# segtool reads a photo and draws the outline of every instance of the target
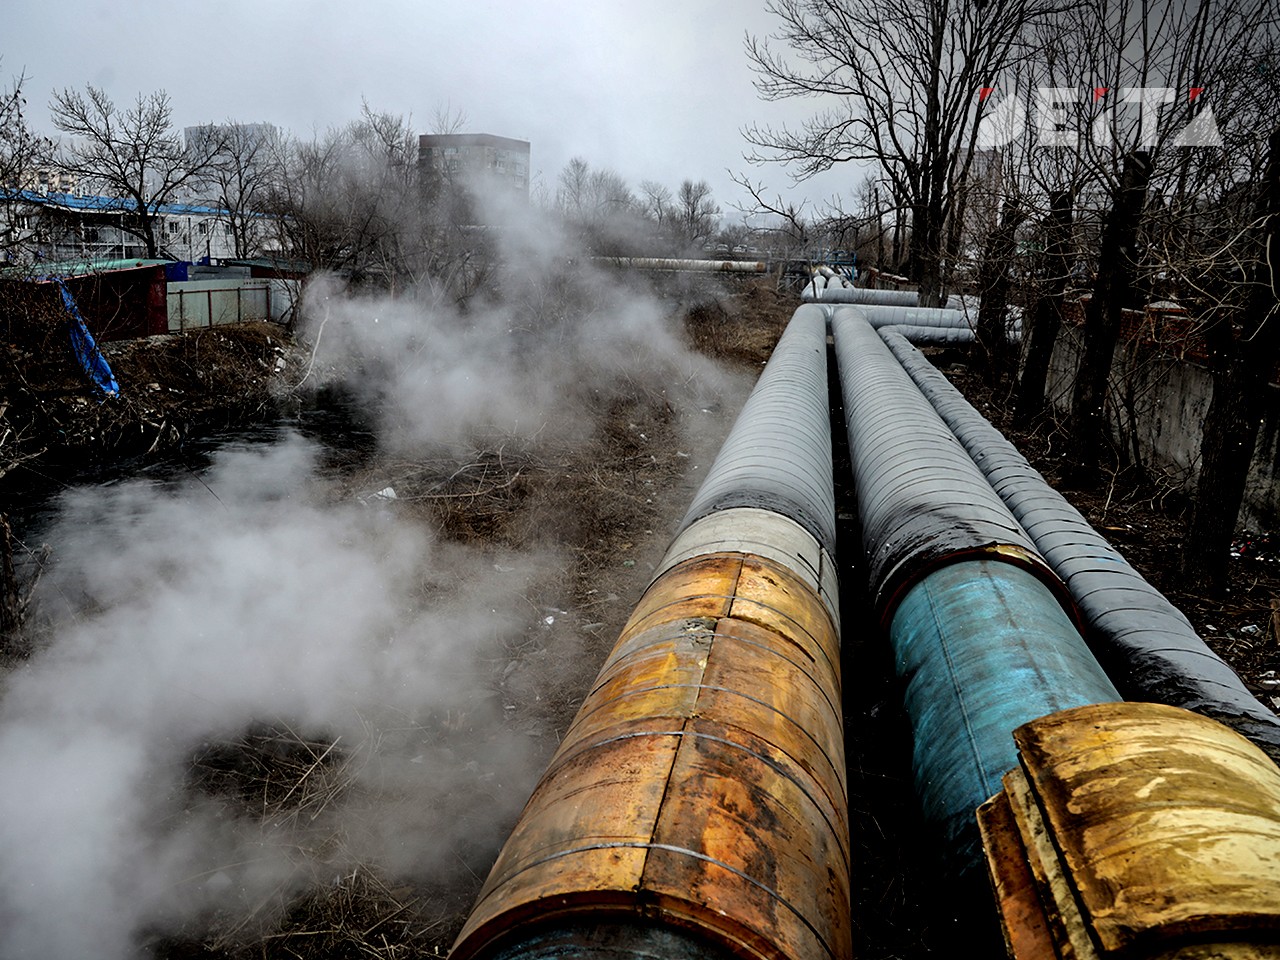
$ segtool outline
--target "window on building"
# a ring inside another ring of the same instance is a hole
[[[208,224],[202,221],[198,225],[198,234],[201,236],[205,236],[208,231]]]

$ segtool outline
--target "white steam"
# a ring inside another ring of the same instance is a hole
[[[489,216],[505,225],[493,235],[495,265],[460,306],[431,299],[341,296],[335,283],[312,283],[306,303],[310,335],[319,342],[313,358],[321,375],[342,378],[383,409],[381,440],[392,448],[414,448],[424,443],[497,435],[522,438],[579,436],[590,429],[613,397],[641,394],[662,397],[672,404],[705,402],[731,388],[724,372],[684,343],[672,316],[674,305],[642,292],[632,276],[596,267],[580,255],[557,222],[492,202]]]
[[[458,846],[499,832],[523,803],[546,758],[505,720],[489,692],[504,640],[521,635],[536,616],[522,599],[528,584],[558,562],[552,554],[511,556],[439,541],[386,506],[333,502],[331,484],[317,476],[315,447],[295,437],[274,445],[223,450],[199,483],[160,485],[139,481],[71,492],[51,535],[58,560],[39,592],[55,641],[6,676],[0,694],[0,958],[133,958],[147,938],[214,914],[249,914],[366,861],[399,876],[435,876],[457,858]],[[318,344],[312,368],[317,377],[344,381],[377,407],[382,449],[409,458],[424,445],[482,446],[486,434],[565,441],[590,435],[612,402],[637,395],[679,410],[725,391],[724,376],[680,342],[669,307],[624,289],[617,278],[577,265],[556,229],[507,212],[497,282],[480,286],[464,308],[441,305],[425,294],[395,298],[347,296],[333,283],[314,283],[306,306]],[[192,781],[192,758],[211,742],[235,740],[261,725],[337,742],[349,788],[286,820],[248,816]]]
[[[274,890],[304,884],[327,863],[302,848],[335,829],[340,803],[299,831],[234,821],[184,783],[193,752],[208,738],[235,738],[254,724],[272,723],[337,739],[356,781],[376,792],[381,809],[344,834],[344,848],[330,874],[354,858],[428,874],[475,825],[432,799],[488,773],[527,784],[537,774],[527,739],[503,728],[485,696],[483,662],[519,623],[516,604],[525,579],[509,557],[500,576],[474,551],[432,542],[421,530],[365,507],[324,504],[308,492],[315,486],[310,447],[296,439],[276,446],[223,454],[206,478],[217,500],[200,484],[165,493],[138,482],[69,497],[56,538],[63,556],[46,589],[81,614],[62,618],[57,644],[11,678],[0,708],[0,923],[4,957],[126,957],[139,930],[193,914],[230,896],[251,909]],[[451,710],[480,732],[468,740],[466,757],[443,756],[423,725]],[[427,579],[447,601],[427,609],[420,599]]]

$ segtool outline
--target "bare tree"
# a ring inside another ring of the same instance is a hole
[[[375,111],[365,104],[359,120],[306,142],[280,143],[280,175],[272,187],[269,204],[281,248],[319,268],[337,271],[358,282],[392,285],[412,279],[424,240],[412,201],[416,193],[415,139],[405,118]]]
[[[939,304],[960,241],[958,224],[963,220],[963,192],[978,131],[978,90],[1027,52],[1024,41],[1029,26],[1055,9],[1051,0],[988,0],[984,3],[941,0],[769,0],[768,9],[782,21],[777,35],[769,39],[747,38],[747,51],[761,96],[767,100],[820,96],[836,104],[815,114],[797,128],[754,125],[743,132],[757,150],[747,159],[788,163],[800,180],[848,162],[875,162],[912,214],[911,271],[920,284],[922,303]],[[780,54],[769,42],[773,39],[791,49],[792,57]]]
[[[1099,253],[1099,268],[1092,295],[1085,310],[1084,344],[1072,396],[1071,425],[1076,461],[1072,473],[1073,482],[1090,485],[1098,479],[1102,452],[1107,434],[1106,405],[1109,379],[1114,353],[1120,337],[1123,312],[1132,299],[1135,278],[1138,267],[1136,241],[1153,167],[1153,159],[1148,151],[1134,150],[1125,157],[1122,177],[1114,192]]]
[[[668,233],[675,217],[675,203],[672,193],[666,186],[651,180],[645,180],[640,182],[640,194],[639,201],[641,213],[656,226],[660,234]]]
[[[23,174],[28,173],[42,151],[44,141],[33,133],[26,119],[25,74],[16,76],[9,87],[0,91],[0,189],[13,190],[21,187]]]
[[[1187,528],[1188,549],[1183,553],[1180,575],[1187,588],[1201,595],[1220,595],[1226,584],[1231,540],[1236,528],[1263,409],[1280,352],[1280,179],[1280,127],[1270,137],[1267,167],[1256,196],[1256,220],[1240,241],[1248,247],[1240,252],[1247,275],[1242,305],[1233,310],[1228,303],[1220,306],[1210,328],[1214,392],[1205,422],[1201,449],[1202,461],[1192,515]]]
[[[984,376],[990,384],[999,384],[1010,374],[1014,359],[1010,344],[1009,328],[1007,320],[1009,295],[1016,245],[1016,232],[1026,215],[1016,196],[1010,193],[1004,196],[999,217],[988,235],[982,252],[978,275],[980,299],[976,328],[977,339],[983,355],[982,362]]]
[[[770,218],[775,225],[770,231],[788,255],[801,256],[809,245],[813,216],[806,211],[807,202],[788,202],[778,194],[769,195],[762,183],[752,181],[743,174],[731,174],[733,181],[745,191],[750,199],[750,203],[734,203],[735,208],[750,216],[762,215]]]
[[[721,210],[712,198],[712,190],[705,180],[694,181],[687,179],[682,182],[677,194],[676,201],[675,221],[680,236],[686,244],[693,246],[701,245],[714,234]]]
[[[1149,297],[1151,276],[1172,268],[1155,250],[1150,229],[1155,220],[1148,196],[1157,209],[1186,205],[1191,197],[1215,191],[1214,183],[1232,179],[1231,163],[1221,166],[1222,151],[1196,148],[1198,142],[1221,138],[1220,130],[1257,126],[1258,107],[1248,107],[1241,88],[1257,84],[1240,76],[1235,64],[1274,47],[1275,0],[1196,0],[1175,4],[1146,0],[1091,0],[1075,8],[1073,29],[1058,34],[1070,48],[1066,60],[1095,75],[1095,96],[1076,104],[1071,119],[1077,128],[1060,135],[1066,144],[1081,152],[1094,189],[1108,197],[1095,283],[1085,316],[1082,356],[1072,395],[1071,430],[1078,460],[1074,480],[1087,484],[1097,480],[1110,433],[1107,413],[1111,367],[1120,336],[1122,309],[1141,306]],[[1212,105],[1196,99],[1203,87],[1215,91]],[[1201,179],[1208,166],[1218,166],[1214,176]]]
[[[1054,348],[1060,329],[1070,269],[1074,197],[1070,190],[1057,190],[1050,194],[1050,207],[1041,232],[1044,238],[1045,255],[1026,335],[1026,352],[1018,385],[1015,412],[1015,425],[1026,427],[1042,414],[1046,405],[1045,388]]]
[[[586,159],[575,157],[569,161],[559,174],[555,205],[563,221],[576,236],[583,249],[595,255],[618,256],[652,251],[658,224],[647,215],[646,203],[655,196],[656,185],[649,184],[649,197],[639,201],[621,174],[606,168],[592,169]]]
[[[0,203],[6,211],[0,231],[0,251],[6,251],[24,241],[23,231],[16,229],[12,212],[20,202],[19,191],[23,184],[24,175],[29,173],[39,156],[47,150],[47,141],[35,135],[28,124],[25,115],[26,101],[23,88],[26,82],[25,73],[15,77],[8,88],[0,91]]]
[[[468,120],[466,113],[460,108],[454,108],[449,100],[437,104],[432,113],[430,125],[430,132],[434,135],[453,135],[461,133],[467,124]]]
[[[148,257],[158,256],[159,244],[155,229],[160,206],[176,200],[182,190],[199,186],[217,157],[220,146],[216,138],[206,138],[192,151],[185,150],[174,127],[170,99],[164,91],[138,95],[133,105],[121,112],[103,90],[88,84],[84,93],[69,88],[55,94],[50,106],[53,125],[71,139],[63,144],[56,159],[59,166],[90,187],[123,201],[126,214],[122,219],[122,229],[142,240]]]
[[[265,214],[272,186],[281,177],[278,166],[281,155],[278,145],[279,135],[275,128],[267,124],[241,124],[228,121],[212,131],[219,141],[219,148],[207,176],[210,201],[222,210],[231,234],[235,258],[245,258],[257,254],[271,230]]]

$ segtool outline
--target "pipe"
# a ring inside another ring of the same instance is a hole
[[[767,273],[767,264],[762,261],[744,261],[625,257],[592,257],[593,262],[617,268],[702,272],[745,273]]]
[[[975,324],[958,309],[872,304],[859,304],[858,308],[873,327],[898,326],[953,328],[973,330]]]
[[[1070,598],[1020,526],[948,428],[910,380],[857,306],[834,309],[832,323],[850,447],[875,611],[882,625],[890,622],[893,607],[905,589],[934,568],[972,554],[995,551],[1030,570],[1071,608]]]
[[[1028,462],[901,334],[892,330],[881,330],[885,343],[1028,533],[1048,563],[1066,585],[1087,626],[1089,640],[1118,687],[1128,696],[1178,706],[1219,720],[1241,733],[1280,763],[1280,719],[1251,695],[1236,673],[1203,642],[1185,616],[1135,570]]]
[[[493,868],[450,956],[455,960],[508,960],[570,956],[581,960],[846,958],[852,954],[850,861],[834,575],[829,553],[834,541],[830,435],[826,417],[825,311],[798,310],[699,491],[652,584],[641,599]],[[790,430],[780,414],[793,408],[807,428]]]
[[[998,788],[1000,777],[1017,761],[1010,732],[1022,723],[1063,707],[1120,698],[1072,624],[1070,599],[1016,520],[896,361],[858,307],[835,309],[832,321],[861,524],[875,611],[888,632],[912,727],[914,780],[925,814],[941,831],[945,858],[956,875],[969,877],[979,864],[979,839],[972,811]]]
[[[967,344],[976,341],[976,308],[971,313],[968,305],[963,309],[911,307],[887,305],[860,304],[859,308],[876,329],[890,327],[895,328],[914,344],[944,346]],[[1016,318],[1008,326],[1009,341],[1020,342],[1022,335],[1021,319]]]
[[[1215,721],[1166,705],[1128,703],[1086,707],[1042,718],[1015,731],[1021,764],[1005,778],[1004,789],[978,812],[1009,956],[1015,960],[1047,960],[1122,956],[1133,959],[1191,957],[1245,960],[1276,956],[1280,909],[1280,772],[1258,748]]]
[[[1025,570],[1001,560],[984,558],[947,565],[924,577],[904,595],[889,627],[897,674],[904,684],[904,703],[915,739],[914,773],[925,819],[940,826],[944,848],[961,874],[981,865],[981,845],[973,810],[1001,788],[1001,779],[1017,759],[1011,732],[1027,721],[1071,707],[1121,699],[1049,589]]]
[[[750,508],[787,518],[809,534],[826,557],[814,575],[834,571],[835,539],[835,508],[832,475],[830,414],[827,403],[827,310],[814,304],[799,307],[760,377],[677,530],[673,551],[678,552],[684,533],[699,520],[732,508]],[[836,598],[829,596],[828,600],[834,615]]]
[[[895,325],[891,328],[902,334],[913,344],[943,347],[968,345],[976,342],[976,332],[970,328],[927,326]]]
[[[806,290],[802,296],[803,300],[820,299],[831,303],[909,307],[914,308],[919,306],[919,295],[917,291],[890,290],[862,287],[843,287],[832,285],[815,295]],[[947,298],[944,309],[962,310],[966,308],[966,301],[962,296],[954,295]]]

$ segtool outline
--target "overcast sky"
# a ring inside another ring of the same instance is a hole
[[[94,83],[123,105],[139,93],[165,89],[171,97],[178,127],[219,120],[266,121],[302,137],[357,117],[363,96],[376,110],[411,116],[416,132],[427,132],[436,108],[448,104],[468,117],[467,130],[530,140],[533,171],[554,191],[556,174],[573,155],[618,171],[633,185],[650,178],[675,188],[684,177],[708,179],[721,206],[746,198],[729,180],[728,171],[747,172],[791,200],[821,200],[852,190],[858,172],[850,168],[794,188],[780,167],[748,168],[740,129],[750,121],[797,121],[815,106],[811,100],[768,105],[758,99],[743,48],[744,33],[765,34],[776,27],[762,0],[372,0],[361,3],[320,0],[224,0],[208,5],[141,6],[96,0],[5,0],[0,23],[0,67],[5,79],[25,70],[31,120],[46,129],[51,91]]]

